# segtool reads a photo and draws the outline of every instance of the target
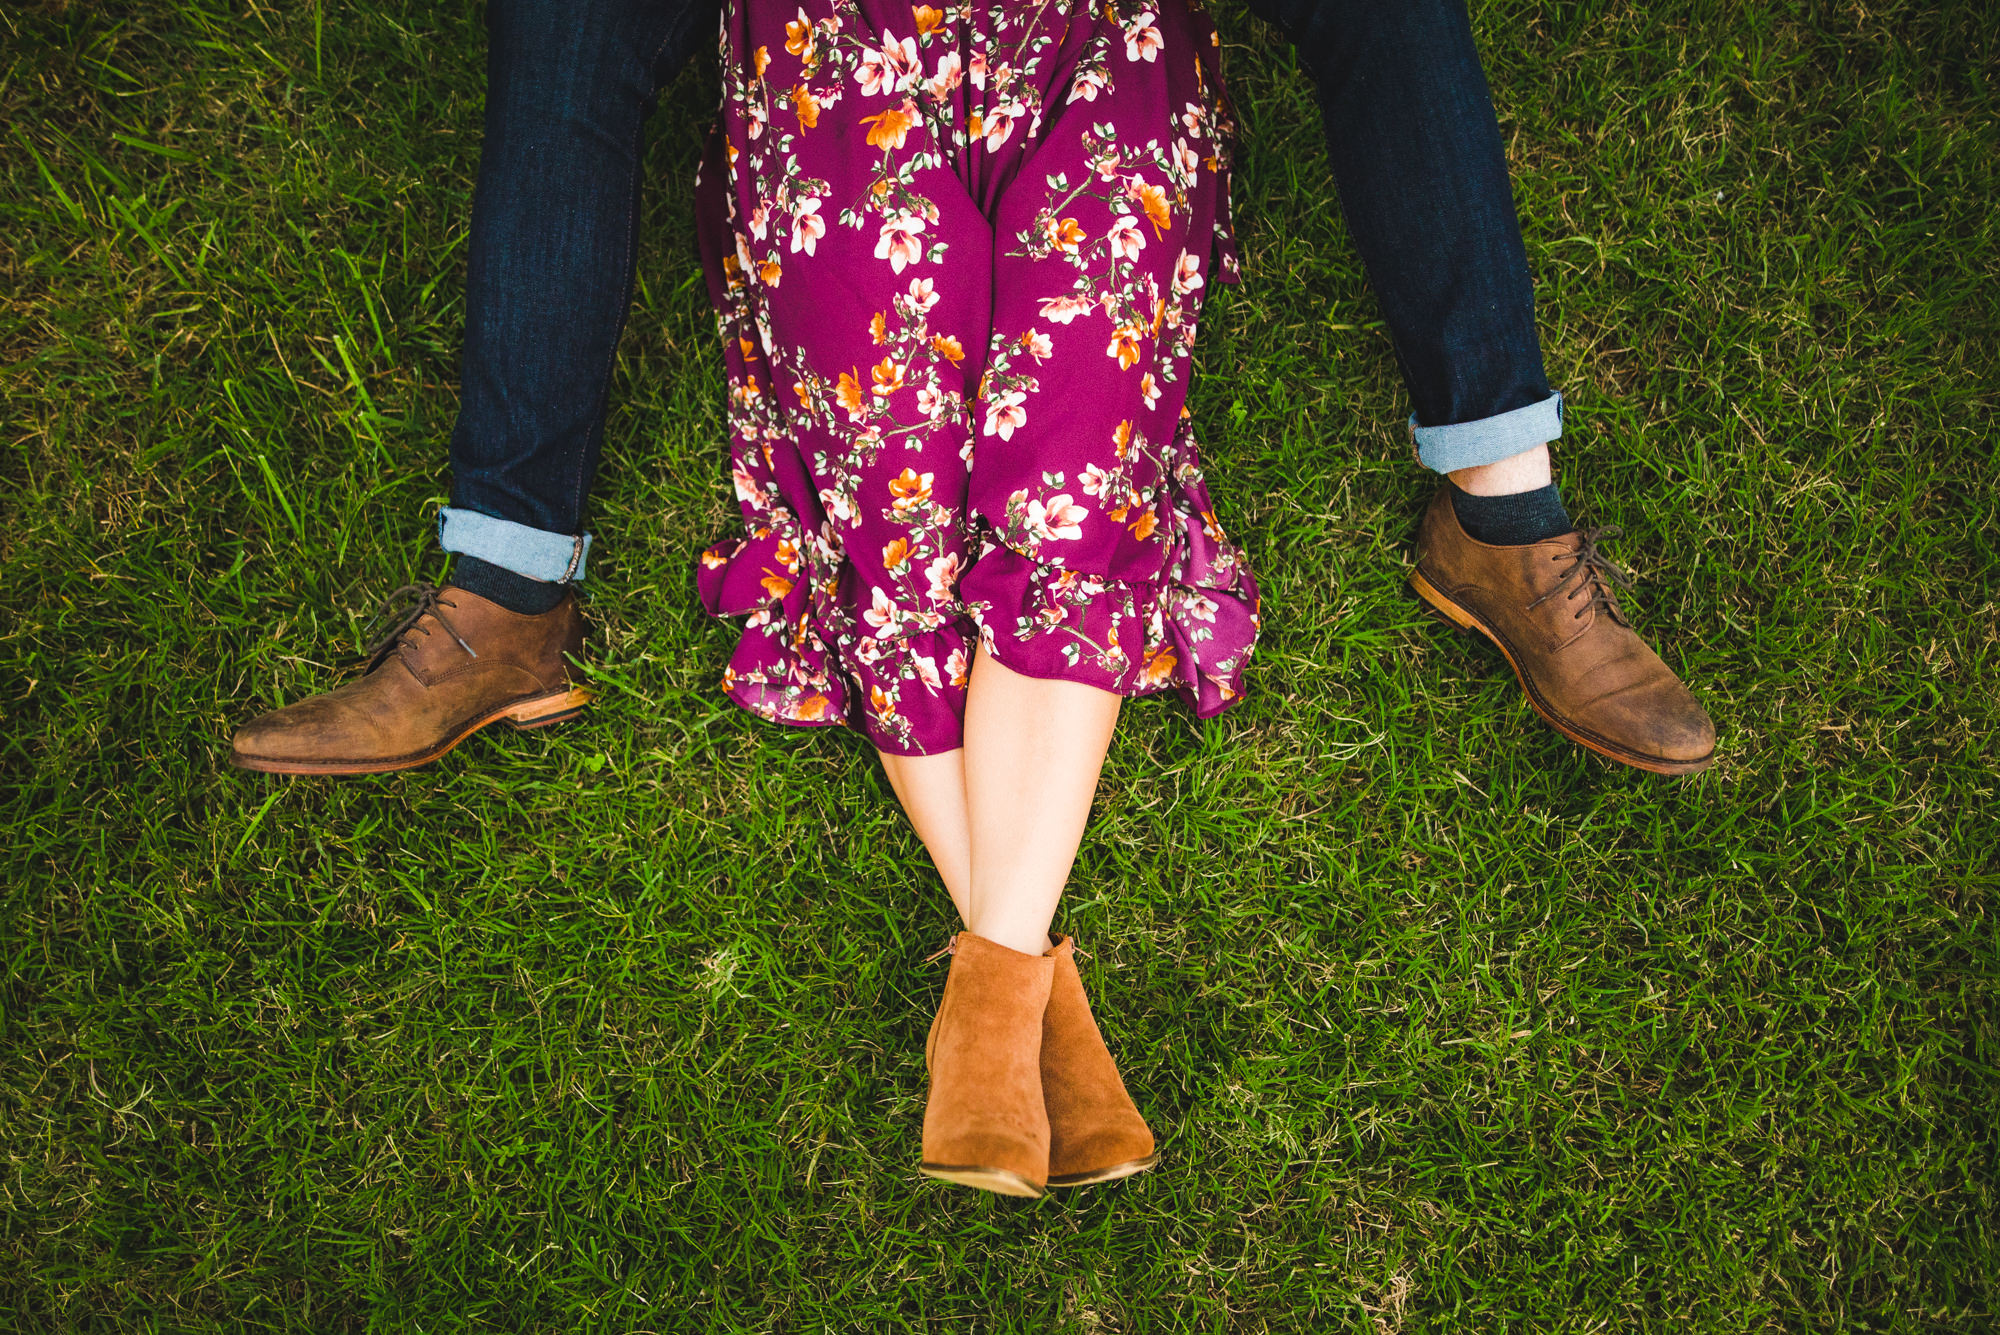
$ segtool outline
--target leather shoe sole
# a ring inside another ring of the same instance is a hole
[[[509,703],[481,716],[429,749],[400,756],[362,760],[331,760],[267,757],[232,751],[230,763],[245,770],[284,775],[353,775],[391,772],[423,766],[447,754],[468,737],[495,722],[506,721],[518,729],[529,730],[550,726],[576,717],[593,696],[585,688],[569,688],[556,692]]]
[[[1487,625],[1482,619],[1438,590],[1418,568],[1411,570],[1410,583],[1422,599],[1460,629],[1480,633],[1498,648],[1513,669],[1532,707],[1548,724],[1569,739],[1594,752],[1634,768],[1665,775],[1682,775],[1700,772],[1713,764],[1714,752],[1692,760],[1666,758],[1635,751],[1597,735],[1557,714],[1542,698],[1503,635]]]
[[[926,1161],[919,1164],[919,1172],[931,1178],[1013,1197],[1040,1198],[1044,1191],[1024,1177],[1010,1170],[969,1165],[939,1165]]]
[[[1051,1188],[1068,1188],[1116,1181],[1135,1175],[1156,1165],[1161,1157],[1159,1151],[1142,1158],[1091,1171],[1049,1177],[1047,1185]]]

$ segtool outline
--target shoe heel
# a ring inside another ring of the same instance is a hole
[[[1470,614],[1442,594],[1425,578],[1420,569],[1413,569],[1408,582],[1423,601],[1462,630],[1476,633],[1479,629]]]
[[[524,702],[502,716],[505,720],[519,730],[531,730],[549,726],[575,718],[592,699],[592,692],[582,688],[573,689]]]

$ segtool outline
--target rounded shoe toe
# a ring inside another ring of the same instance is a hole
[[[362,763],[387,753],[378,720],[355,705],[364,680],[265,714],[243,725],[232,739],[232,761],[247,768]]]
[[[309,750],[300,744],[302,739],[299,731],[286,716],[288,711],[278,710],[256,717],[238,728],[231,740],[232,759],[238,763],[249,761],[279,761],[305,758]]]
[[[1699,768],[1712,758],[1716,737],[1713,721],[1688,689],[1676,678],[1670,676],[1642,686],[1623,690],[1594,702],[1585,721],[1592,731],[1620,749],[1668,766]]]
[[[1120,1119],[1119,1123],[1051,1147],[1049,1172],[1052,1184],[1067,1185],[1056,1180],[1062,1178],[1095,1179],[1105,1175],[1123,1176],[1115,1170],[1151,1161],[1156,1155],[1156,1142],[1149,1129],[1135,1115],[1130,1119]]]

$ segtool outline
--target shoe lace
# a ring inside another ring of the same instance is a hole
[[[375,627],[394,617],[394,624],[371,642],[364,652],[368,671],[372,671],[397,645],[405,634],[414,629],[426,635],[432,634],[430,627],[418,624],[427,616],[433,618],[467,654],[477,658],[477,654],[445,616],[442,610],[456,605],[441,598],[442,590],[433,584],[419,582],[400,587],[386,597],[364,632],[364,637],[374,631]]]
[[[1630,626],[1617,601],[1613,588],[1631,588],[1631,575],[1608,559],[1599,548],[1599,539],[1621,537],[1623,531],[1614,525],[1582,529],[1576,550],[1552,556],[1554,562],[1570,562],[1554,586],[1526,606],[1531,611],[1559,593],[1564,593],[1565,601],[1570,601],[1580,594],[1587,593],[1587,602],[1574,613],[1573,619],[1580,619],[1593,608],[1602,607],[1619,625]]]

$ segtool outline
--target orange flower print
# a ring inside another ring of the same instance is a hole
[[[885,398],[891,396],[904,386],[903,367],[891,358],[885,358],[872,369],[874,395]]]
[[[770,287],[775,287],[780,285],[782,270],[778,261],[774,259],[768,259],[758,265],[759,276],[763,283]]]
[[[1141,358],[1140,331],[1135,325],[1126,324],[1117,327],[1106,350],[1108,355],[1117,359],[1122,369],[1131,369]]]
[[[1132,422],[1127,419],[1121,421],[1114,431],[1113,441],[1115,446],[1117,459],[1124,460],[1129,453],[1132,435]]]
[[[866,136],[866,142],[871,146],[893,150],[903,149],[909,130],[919,124],[919,118],[913,104],[906,99],[901,105],[873,116],[860,118],[862,124],[871,126]]]
[[[813,395],[807,384],[802,381],[797,381],[793,384],[792,389],[802,408],[811,411],[813,404]]]
[[[1142,374],[1140,385],[1140,390],[1148,409],[1154,408],[1161,396],[1161,388],[1150,371]]]
[[[791,102],[802,130],[816,128],[820,109],[820,103],[803,83],[792,89]]]
[[[747,338],[738,338],[738,342],[741,355],[745,361],[757,360],[759,354],[756,343]]]
[[[907,467],[889,482],[893,508],[897,514],[903,514],[931,500],[934,473],[919,474]]]
[[[955,364],[962,362],[965,354],[962,344],[955,335],[935,335],[931,341],[932,348],[939,354]]]
[[[825,716],[830,702],[824,695],[816,693],[800,702],[796,708],[794,716],[801,721],[817,721]]]
[[[1169,682],[1179,660],[1172,649],[1162,646],[1149,657],[1140,670],[1139,682],[1142,687],[1153,687]]]
[[[718,569],[725,568],[730,562],[730,558],[712,548],[703,552],[700,559],[703,566],[709,569]]]
[[[1052,356],[1052,342],[1047,334],[1039,330],[1031,330],[1020,336],[1019,345],[1038,362],[1046,361]]]
[[[785,26],[786,38],[786,49],[790,55],[808,59],[814,47],[813,24],[800,7],[797,20],[788,22]]]
[[[1144,182],[1142,178],[1135,174],[1128,187],[1128,193],[1142,208],[1157,237],[1163,236],[1171,221],[1170,209],[1164,187]]]
[[[912,10],[917,32],[920,36],[930,33],[942,23],[944,16],[942,11],[927,5],[916,5]]]
[[[857,376],[852,373],[841,373],[836,386],[836,399],[847,412],[851,420],[858,421],[862,418],[866,401]]]
[[[877,312],[871,318],[869,325],[871,341],[878,346],[884,344],[888,341],[886,331],[886,316],[884,312]]]
[[[1073,218],[1051,219],[1045,224],[1045,233],[1050,243],[1061,253],[1074,255],[1087,237],[1083,229]]]
[[[893,572],[901,569],[908,561],[910,553],[910,544],[906,538],[898,537],[886,545],[883,550],[883,563],[885,569]]]
[[[893,702],[878,686],[870,686],[870,707],[877,717],[885,721],[894,717],[896,713]]]
[[[793,588],[793,581],[785,576],[767,570],[759,582],[773,599],[783,599]]]
[[[1129,527],[1135,538],[1141,542],[1150,538],[1156,530],[1158,523],[1157,513],[1153,508],[1146,508]]]
[[[760,45],[754,55],[755,78],[762,79],[769,65],[771,57],[767,46]]]

